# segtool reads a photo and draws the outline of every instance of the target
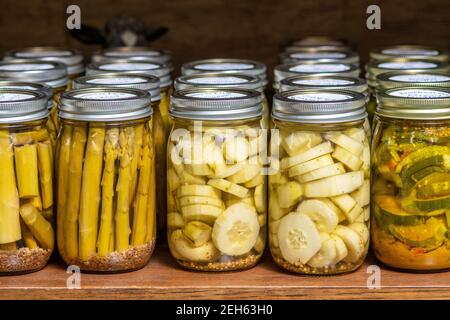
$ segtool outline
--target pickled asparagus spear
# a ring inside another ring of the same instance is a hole
[[[57,187],[57,236],[59,252],[64,256],[65,243],[64,236],[64,228],[66,212],[69,173],[70,153],[72,137],[72,127],[68,126],[63,126],[62,135],[57,147],[59,148],[57,170],[58,174]]]
[[[104,256],[113,251],[114,251],[114,232],[112,232],[113,222],[114,222],[113,215],[114,186],[115,180],[115,164],[117,157],[117,151],[119,139],[119,129],[117,128],[107,129],[105,144],[104,143],[105,162],[102,180],[102,198],[101,219],[97,245],[99,255]]]
[[[39,187],[38,168],[37,149],[36,144],[31,144],[23,146],[18,146],[14,147],[15,160],[17,180],[18,184],[19,196],[23,199],[27,199],[39,196]]]
[[[131,206],[134,202],[134,198],[136,193],[136,188],[138,181],[137,182],[138,172],[138,167],[141,161],[141,152],[143,141],[144,125],[140,125],[135,127],[135,137],[136,135],[134,150],[133,157],[131,161],[131,184],[129,196]]]
[[[86,131],[84,127],[78,126],[73,127],[72,140],[72,144],[70,152],[70,159],[68,171],[68,181],[67,206],[65,211],[64,232],[64,236],[65,246],[64,251],[66,259],[69,260],[76,258],[78,255],[78,224],[82,175],[84,152],[86,141]],[[64,170],[62,167],[60,170]]]
[[[46,126],[48,130],[50,138],[50,140],[53,146],[57,145],[56,144],[57,135],[58,135],[57,129],[52,119],[50,117],[47,121]]]
[[[134,208],[134,214],[132,230],[131,243],[133,245],[142,245],[145,241],[147,231],[148,232],[152,232],[152,230],[146,230],[147,226],[147,214],[149,195],[151,179],[152,161],[150,139],[148,134],[145,134],[143,140],[144,142],[143,147],[141,167],[140,169],[137,196]]]
[[[48,132],[47,128],[41,128],[41,129],[33,131],[22,132],[18,133],[12,133],[11,136],[12,141],[15,146],[17,146],[46,141],[50,139],[50,136]]]
[[[147,223],[145,242],[153,241],[156,236],[157,227],[156,224],[157,220],[156,213],[156,181],[155,162],[156,164],[155,158],[155,154],[152,146],[152,151],[150,154],[151,157],[150,162],[151,167],[149,175],[150,175],[149,188],[147,206],[147,211],[146,209],[147,217],[146,221]],[[153,146],[154,141],[151,145]]]
[[[22,218],[21,220],[22,240],[23,240],[26,247],[32,249],[38,248],[38,244],[35,239],[31,232],[24,222]]]
[[[120,165],[118,181],[116,186],[117,196],[117,205],[115,218],[116,236],[115,240],[116,244],[116,250],[121,251],[127,249],[129,245],[130,232],[131,234],[129,219],[130,204],[129,197],[129,190],[131,183],[131,163],[132,155],[134,150],[135,132],[134,128],[125,128],[120,130],[119,142],[120,146]]]
[[[33,197],[30,201],[33,205],[34,207],[40,211],[44,210],[43,209],[43,206],[41,197],[39,196],[35,197]]]
[[[27,226],[39,244],[40,248],[52,250],[54,246],[54,233],[51,225],[39,212],[30,202],[23,204],[20,208],[20,215]]]
[[[42,200],[42,205],[44,209],[49,209],[53,204],[53,174],[52,157],[50,145],[45,143],[38,143],[37,146],[39,165],[39,172],[41,188]]]
[[[20,203],[16,184],[13,154],[13,148],[10,141],[8,130],[0,130],[0,244],[6,244],[15,242],[21,239],[20,220],[19,209]]]
[[[80,236],[79,243],[79,256],[81,260],[88,260],[91,255],[95,254],[98,228],[98,215],[100,204],[100,189],[102,174],[103,151],[105,136],[105,128],[91,127],[89,130],[84,163],[80,204],[79,229]]]

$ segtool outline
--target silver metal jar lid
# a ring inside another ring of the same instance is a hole
[[[356,65],[338,62],[313,62],[305,62],[286,64],[280,65],[274,68],[274,86],[276,89],[279,85],[279,82],[284,79],[289,77],[301,75],[326,74],[327,75],[338,75],[354,77],[359,77],[360,69]]]
[[[272,117],[277,120],[304,123],[338,123],[356,121],[364,119],[368,116],[365,109],[366,101],[366,97],[360,93],[344,90],[294,90],[278,93],[274,96],[274,100],[272,112]]]
[[[354,91],[360,93],[367,94],[368,86],[364,79],[353,77],[348,77],[336,75],[309,75],[307,76],[296,76],[283,79],[280,83],[280,92],[291,90],[302,89],[322,89],[345,90]]]
[[[267,69],[265,65],[259,62],[254,61],[250,60],[240,59],[223,59],[219,58],[217,59],[208,59],[195,61],[183,64],[181,70],[182,75],[188,75],[200,73],[210,72],[214,72],[214,73],[227,71],[228,72],[232,71],[238,73],[257,77],[266,82],[267,77],[266,73]]]
[[[28,59],[44,61],[51,61],[58,62],[64,64],[67,68],[67,73],[70,75],[74,75],[79,74],[84,72],[83,57],[80,51],[74,49],[59,47],[51,47],[43,46],[41,47],[30,47],[17,49],[9,51],[5,53],[5,60],[14,59]]]
[[[146,75],[138,74],[110,73],[103,73],[105,74],[90,75],[77,78],[73,81],[73,89],[79,89],[93,87],[108,87],[140,89],[141,90],[148,91],[151,95],[152,102],[160,101],[160,81],[158,77]]]
[[[92,60],[94,63],[114,60],[119,59],[141,60],[145,60],[152,61],[162,64],[171,64],[172,57],[168,51],[159,50],[148,47],[116,47],[114,48],[108,48],[100,50],[94,52],[92,56]]]
[[[346,45],[344,41],[342,40],[336,39],[326,36],[308,36],[295,41],[290,42],[293,45],[302,45],[306,46],[317,45],[327,45],[344,46]]]
[[[62,93],[60,97],[59,110],[59,115],[61,119],[95,122],[109,122],[133,120],[141,119],[151,116],[153,112],[151,105],[151,97],[149,92],[137,89],[121,88],[87,88],[74,90]]]
[[[384,90],[380,90],[377,94],[377,99],[378,103],[376,113],[381,116],[400,119],[425,120],[429,120],[450,119],[450,89],[445,88],[427,87],[403,87]]]
[[[390,46],[376,49],[370,52],[370,59],[377,60],[389,60],[393,58],[411,58],[431,60],[444,62],[449,60],[449,55],[446,51],[438,49],[432,47],[415,45],[398,45],[396,46]]]
[[[344,63],[359,64],[359,57],[356,53],[351,51],[337,50],[330,51],[328,50],[317,50],[313,48],[305,48],[290,52],[285,52],[280,54],[280,61],[284,64],[307,61],[324,62],[333,62],[338,61]]]
[[[233,72],[223,72],[221,73],[203,73],[181,76],[175,80],[174,84],[175,90],[182,90],[200,88],[230,88],[245,89],[256,90],[260,92],[264,91],[264,85],[262,80],[256,77],[242,74],[237,74]]]
[[[47,103],[48,103],[48,95],[42,91],[19,89],[12,89],[0,88],[0,124],[14,124],[35,121],[47,118],[49,114]]]
[[[411,86],[418,86],[435,87],[450,88],[450,73],[434,72],[429,71],[425,71],[403,70],[405,71],[390,72],[379,74],[376,78],[378,85],[379,89],[387,89]]]
[[[263,112],[262,105],[262,97],[260,92],[254,90],[238,89],[222,89],[207,88],[203,89],[195,89],[176,91],[173,95],[171,101],[170,113],[171,117],[194,120],[208,120],[212,121],[221,120],[242,120],[262,117]]]
[[[39,91],[45,93],[48,97],[48,102],[47,104],[49,109],[52,109],[53,105],[52,92],[52,88],[46,84],[33,82],[16,81],[10,80],[1,80],[0,78],[0,89],[21,89],[35,91]]]
[[[31,82],[37,82],[44,83],[53,88],[58,88],[66,86],[68,81],[66,67],[61,63],[46,61],[40,61],[24,59],[13,59],[15,60],[3,61],[0,62],[0,78],[7,80],[13,80]]]
[[[149,75],[158,77],[160,80],[160,84],[161,88],[165,88],[170,87],[172,83],[170,66],[167,65],[149,61],[135,61],[127,59],[116,59],[118,60],[100,62],[96,63],[92,63],[87,66],[86,75],[95,75],[105,73],[109,73],[113,72],[116,73],[139,74]]]

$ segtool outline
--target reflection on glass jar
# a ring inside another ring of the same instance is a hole
[[[58,249],[64,261],[69,265],[78,265],[83,271],[102,272],[114,272],[136,270],[146,265],[154,248],[156,232],[155,203],[155,178],[154,153],[151,116],[152,112],[150,94],[142,90],[118,88],[88,88],[62,93],[60,105],[60,116],[62,120],[62,129],[58,140],[57,169],[57,229]]]
[[[20,89],[0,89],[0,109],[4,111],[0,117],[0,210],[1,214],[0,225],[0,274],[26,273],[36,271],[44,267],[47,263],[54,248],[53,213],[53,150],[49,134],[45,126],[48,115],[48,95],[42,92]]]
[[[168,241],[171,253],[180,265],[189,269],[208,271],[225,271],[246,269],[256,265],[264,250],[266,238],[266,179],[263,168],[266,150],[265,132],[261,126],[262,110],[260,93],[252,90],[236,89],[192,89],[175,92],[172,98],[171,115],[174,119],[174,127],[169,138],[168,149],[168,215]]]
[[[379,104],[376,117],[377,123],[374,133],[372,160],[372,244],[376,257],[386,265],[396,268],[417,271],[430,271],[450,268],[450,243],[449,236],[450,218],[448,210],[450,202],[450,192],[448,186],[450,182],[450,167],[448,161],[450,154],[449,142],[450,136],[449,130],[450,90],[427,87],[410,87],[406,88],[389,89],[378,94]]]
[[[353,271],[361,265],[367,253],[369,244],[370,190],[370,154],[369,141],[363,125],[367,116],[365,109],[366,100],[364,95],[350,91],[338,90],[292,90],[275,95],[273,117],[277,136],[272,136],[271,147],[271,166],[275,171],[269,178],[269,242],[272,255],[278,265],[289,271],[306,274],[328,275]]]

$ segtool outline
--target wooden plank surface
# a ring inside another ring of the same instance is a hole
[[[367,282],[369,275],[367,271],[368,266],[378,264],[373,258],[369,257],[364,265],[354,273],[337,276],[320,277],[314,276],[301,276],[284,272],[279,269],[267,254],[261,263],[254,268],[246,271],[229,273],[207,273],[182,270],[171,259],[165,246],[160,246],[152,258],[148,266],[136,272],[109,275],[81,274],[81,289],[66,289],[67,274],[64,266],[57,261],[52,261],[48,267],[41,271],[32,274],[8,277],[0,277],[0,299],[450,299],[450,272],[425,274],[402,273],[381,267],[381,289],[368,289]]]

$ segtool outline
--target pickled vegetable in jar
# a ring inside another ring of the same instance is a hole
[[[342,90],[292,90],[275,95],[272,116],[277,134],[271,138],[271,166],[274,171],[269,177],[269,242],[272,255],[276,263],[284,269],[303,274],[328,275],[349,272],[357,269],[365,259],[369,247],[370,187],[370,155],[369,140],[364,128],[364,123],[367,116],[365,109],[366,100],[363,94]]]
[[[449,167],[450,150],[449,146],[450,136],[450,89],[427,87],[408,87],[389,89],[379,92],[377,98],[379,102],[376,115],[377,123],[374,132],[372,159],[372,246],[377,259],[391,267],[413,271],[425,271],[448,270],[450,266],[450,217],[449,213],[450,201],[450,182]]]
[[[33,272],[42,269],[47,263],[53,251],[55,238],[52,222],[53,216],[53,150],[49,133],[45,125],[49,114],[47,106],[49,96],[43,92],[20,89],[0,89],[0,155],[0,274],[12,274]]]
[[[169,138],[168,149],[168,204],[168,241],[171,254],[181,266],[189,269],[207,271],[220,271],[243,270],[254,266],[261,257],[265,247],[266,237],[266,181],[264,165],[266,161],[266,136],[260,122],[263,114],[261,94],[257,91],[241,89],[211,89],[195,89],[176,91],[172,98],[170,114],[174,119],[174,127]]]
[[[149,92],[136,89],[114,88],[86,88],[62,93],[59,107],[62,126],[58,142],[58,153],[56,158],[57,176],[57,241],[60,254],[66,264],[79,266],[82,271],[97,272],[119,272],[135,270],[144,267],[147,263],[154,249],[156,233],[155,200],[155,169],[151,99]]]
[[[308,48],[300,48],[297,50],[290,50],[290,51],[281,53],[279,56],[282,64],[295,63],[307,61],[324,62],[334,62],[338,61],[344,63],[348,63],[352,64],[359,65],[359,56],[355,53],[351,51],[339,50],[323,50],[312,48],[306,47]]]
[[[361,78],[347,77],[336,75],[319,75],[300,76],[296,76],[283,79],[280,83],[280,92],[299,89],[312,90],[347,90],[357,92],[363,94],[368,102],[369,98],[367,82]],[[367,118],[364,124],[364,128],[369,139],[369,142],[371,139],[371,127],[368,119]]]
[[[160,101],[158,106],[154,110],[153,121],[154,133],[157,181],[159,186],[156,193],[158,224],[159,234],[164,234],[164,228],[166,224],[166,180],[166,154],[167,138],[172,126],[172,121],[169,116],[170,92],[172,83],[170,66],[149,61],[135,61],[127,59],[117,59],[117,60],[88,64],[87,71],[87,75],[96,75],[106,73],[141,74],[158,77],[160,80]]]
[[[368,106],[369,119],[372,120],[377,104],[375,96],[378,85],[377,76],[389,72],[408,70],[411,72],[429,71],[436,72],[448,72],[450,68],[448,63],[425,59],[405,58],[392,58],[394,59],[380,61],[374,60],[369,61],[366,68],[366,77],[369,88],[369,92],[371,96]]]
[[[380,61],[389,60],[397,58],[406,58],[419,59],[432,60],[442,62],[449,62],[449,54],[447,51],[431,47],[426,46],[414,45],[397,45],[395,46],[391,46],[375,49],[370,52],[370,60],[376,61],[374,60]]]
[[[270,109],[267,98],[264,92],[265,88],[264,81],[256,77],[242,74],[238,74],[232,71],[228,72],[214,73],[202,73],[182,76],[176,79],[174,85],[175,90],[182,90],[200,88],[215,88],[217,89],[226,88],[249,89],[261,92],[263,100],[263,109],[264,113],[263,118],[263,128],[269,128],[270,122]]]
[[[283,79],[290,77],[297,76],[322,75],[337,75],[351,77],[358,77],[360,72],[359,67],[356,65],[338,62],[318,62],[311,61],[307,62],[304,62],[285,64],[275,67],[274,72],[274,82],[273,86],[276,91],[279,91],[280,83]]]
[[[153,61],[157,63],[171,65],[172,63],[172,59],[170,53],[166,51],[162,50],[157,50],[152,48],[146,47],[113,47],[99,50],[93,53],[92,57],[92,61],[96,63],[121,59],[125,59],[137,61]]]
[[[71,88],[71,81],[84,73],[83,55],[80,51],[73,49],[61,47],[51,47],[43,46],[41,47],[29,47],[12,50],[5,53],[5,60],[14,59],[24,59],[40,61],[46,61],[62,63],[66,66],[69,79],[69,88]]]
[[[57,106],[59,98],[59,94],[67,89],[68,80],[66,67],[61,63],[49,61],[39,61],[28,59],[11,59],[6,61],[0,62],[0,80],[7,80],[43,83],[51,87],[53,91],[53,104],[47,124],[47,128],[49,132],[53,146],[55,146],[60,126],[59,120],[57,114]]]

